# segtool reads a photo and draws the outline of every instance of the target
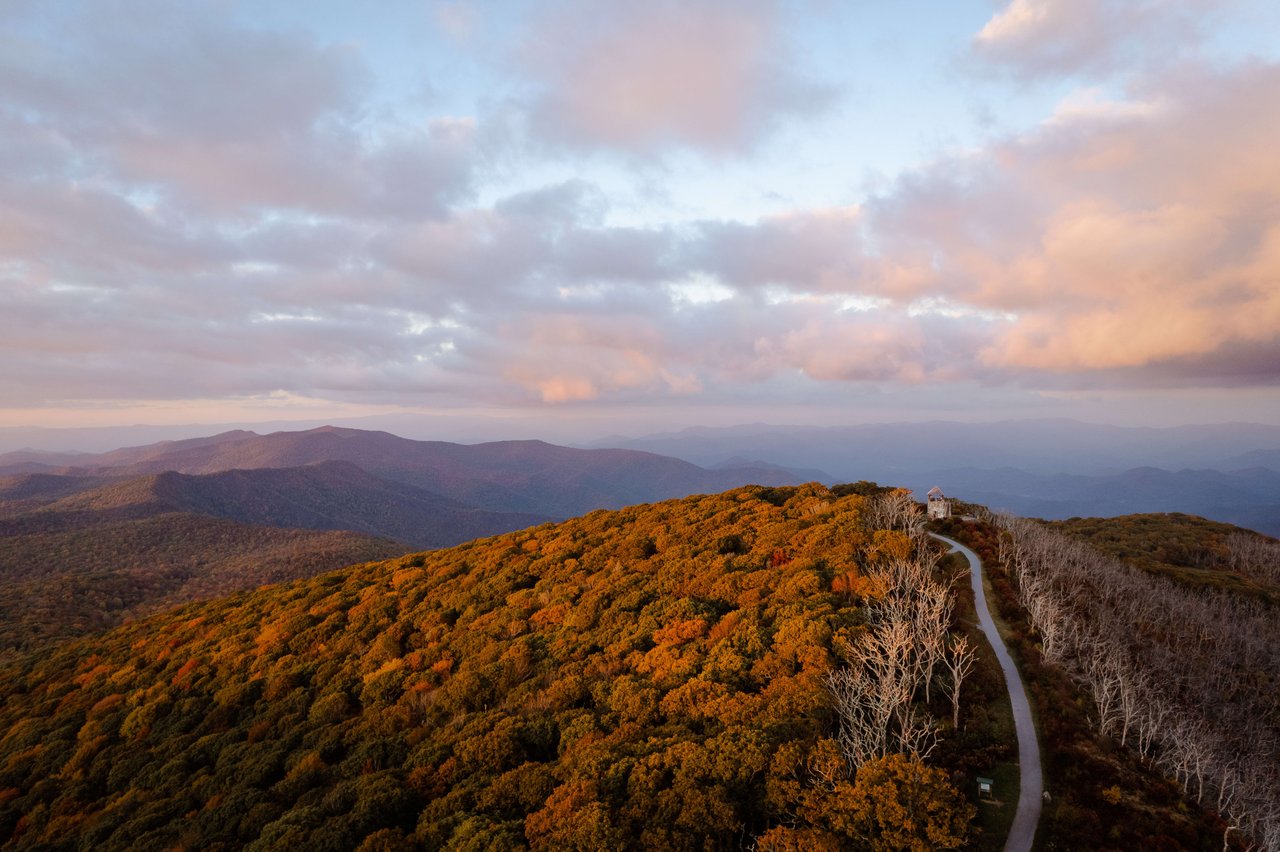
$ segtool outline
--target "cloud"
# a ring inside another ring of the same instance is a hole
[[[1076,96],[1035,131],[906,176],[888,192],[859,209],[809,210],[752,222],[698,222],[672,232],[651,233],[673,282],[687,276],[710,295],[682,301],[676,297],[605,288],[577,320],[613,330],[601,317],[625,316],[628,332],[568,333],[562,316],[551,326],[558,332],[527,341],[503,357],[521,361],[513,380],[530,390],[552,381],[547,399],[602,395],[642,385],[660,392],[659,368],[695,376],[701,386],[759,382],[796,373],[814,380],[900,383],[970,380],[1037,387],[1196,386],[1277,382],[1274,353],[1280,345],[1280,223],[1280,169],[1270,154],[1280,143],[1280,120],[1265,107],[1280,98],[1280,66],[1252,64],[1221,71],[1193,69],[1136,84],[1126,102],[1099,102],[1095,95]],[[642,353],[650,370],[599,367],[629,353]],[[542,307],[526,303],[520,316],[536,325]],[[563,281],[573,279],[572,267],[562,266]]]
[[[87,191],[11,195],[5,238],[6,377],[0,388],[15,404],[43,398],[253,394],[277,390],[354,400],[421,398],[543,404],[721,395],[772,382],[920,384],[966,381],[1044,388],[1066,387],[1252,385],[1275,383],[1280,342],[1280,167],[1271,153],[1280,145],[1280,119],[1265,107],[1280,98],[1280,65],[1255,64],[1153,79],[1132,89],[1130,101],[1101,107],[1085,96],[1031,132],[911,174],[860,207],[798,210],[749,222],[703,221],[647,228],[611,226],[605,196],[584,181],[570,181],[425,218],[268,219],[238,234]]]
[[[697,238],[691,241],[685,259],[688,264],[729,286],[742,289],[765,288],[771,286],[804,290],[849,292],[857,290],[864,275],[866,251],[858,207],[799,210],[769,217],[753,223],[725,222],[701,223],[697,230]]]
[[[581,0],[569,0],[547,7],[533,23],[519,61],[536,89],[527,104],[533,135],[551,145],[577,149],[618,151],[631,155],[652,155],[673,146],[718,154],[750,150],[782,120],[816,112],[830,101],[830,91],[800,76],[783,34],[786,15],[772,0],[697,0],[657,0],[649,3],[602,4]]]
[[[1099,75],[1155,61],[1165,64],[1183,56],[1199,45],[1208,19],[1231,2],[1219,0],[1012,0],[975,35],[971,46],[976,58],[1007,68],[1022,76],[1049,78],[1064,75]]]
[[[1105,383],[1107,370],[1137,381],[1145,370],[1176,361],[1190,377],[1188,365],[1231,347],[1270,346],[1280,335],[1279,251],[1280,169],[1268,153],[1280,145],[1280,120],[1265,106],[1280,97],[1280,66],[1255,64],[1224,71],[1164,76],[1134,90],[1140,101],[1160,108],[1108,109],[1060,114],[1035,132],[1004,142],[976,159],[946,163],[907,180],[892,194],[867,208],[884,266],[905,266],[917,273],[911,283],[918,292],[939,294],[960,303],[1017,317],[977,353],[982,366],[1018,374],[1092,373]],[[893,277],[880,279],[884,292],[896,292]]]
[[[524,393],[527,400],[554,403],[603,399],[679,397],[782,379],[788,381],[917,383],[957,377],[952,363],[963,354],[966,323],[936,318],[918,322],[899,312],[845,312],[823,301],[783,303],[739,301],[674,309],[668,300],[633,298],[627,311],[615,304],[606,313],[578,310],[572,305],[522,311],[500,324],[482,347],[462,353],[490,365]]]
[[[646,394],[685,393],[701,389],[698,380],[690,373],[682,373],[671,364],[662,324],[642,317],[613,314],[604,317],[566,312],[546,311],[519,318],[499,329],[505,364],[502,369],[505,377],[546,403],[590,401],[603,395],[638,390]]]
[[[10,407],[63,401],[245,397],[281,391],[317,398],[441,404],[554,405],[747,396],[763,387],[847,384],[922,385],[968,381],[1031,388],[1275,384],[1280,377],[1280,159],[1280,66],[1258,62],[1217,70],[1190,64],[1135,78],[1121,95],[1081,88],[1039,127],[906,174],[860,205],[800,208],[750,221],[713,220],[619,225],[604,190],[578,178],[503,196],[492,182],[481,204],[473,191],[487,129],[470,118],[423,115],[421,122],[365,121],[365,74],[358,53],[304,36],[253,31],[198,5],[139,6],[116,0],[95,29],[48,24],[57,39],[15,24],[0,57],[0,162],[0,394]],[[595,5],[562,5],[538,20],[540,34],[565,38],[563,58],[541,57],[540,120],[564,120],[560,145],[645,154],[674,144],[713,153],[744,149],[807,102],[784,95],[795,79],[763,79],[780,68],[777,10],[765,3],[677,5],[628,5],[612,20]],[[649,45],[673,39],[670,63],[634,103],[637,114],[611,120],[606,93],[650,69]],[[143,8],[174,33],[171,45],[112,24],[113,18]],[[1012,39],[1040,18],[997,26],[991,38]],[[560,33],[577,13],[586,35]],[[235,57],[242,64],[225,80],[216,71]],[[698,113],[706,100],[721,100],[720,112]],[[208,115],[186,103],[208,97]]]
[[[476,153],[470,122],[437,118],[399,127],[391,125],[372,137],[362,127],[369,76],[358,51],[350,45],[322,44],[305,35],[257,29],[237,23],[219,4],[199,2],[174,4],[144,0],[110,0],[100,3],[74,4],[30,21],[19,14],[9,20],[0,57],[0,86],[7,94],[0,121],[16,131],[13,141],[0,144],[2,164],[29,178],[86,180],[134,193],[142,192],[207,213],[253,215],[265,208],[331,215],[398,216],[438,215],[470,192]]]
[[[443,2],[443,0],[433,0],[430,7],[432,18],[438,27],[456,41],[465,42],[471,38],[478,25],[479,12],[475,7],[464,2]]]

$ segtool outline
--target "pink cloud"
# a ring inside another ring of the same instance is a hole
[[[1016,372],[1073,372],[1149,367],[1169,360],[1204,357],[1230,344],[1270,345],[1280,338],[1280,267],[1275,248],[1276,210],[1280,208],[1280,171],[1271,152],[1280,147],[1280,119],[1266,105],[1280,101],[1280,67],[1256,65],[1218,73],[1203,72],[1167,78],[1135,91],[1135,96],[1159,108],[1084,111],[1056,117],[1034,133],[999,145],[974,162],[944,163],[869,208],[868,216],[885,251],[878,260],[882,268],[926,270],[912,279],[912,286],[982,309],[1006,312],[1017,317],[979,351],[981,365]],[[891,273],[871,286],[889,294],[901,291]]]
[[[674,0],[614,5],[569,0],[542,14],[528,36],[522,62],[540,88],[531,105],[531,126],[541,138],[559,144],[651,153],[670,145],[720,152],[748,149],[779,120],[815,111],[828,100],[828,92],[796,75],[781,34],[781,13],[770,0],[679,2]]]
[[[655,316],[597,316],[549,310],[522,316],[519,321],[504,324],[499,330],[501,368],[504,376],[546,404],[592,400],[601,396],[640,392],[646,395],[687,394],[701,389],[701,383],[693,371],[677,368],[666,338],[670,330]]]
[[[360,87],[350,56],[299,37],[249,39],[243,73],[261,72],[265,85],[244,97],[245,118],[231,116],[236,92],[210,82],[216,133],[181,97],[226,59],[239,30],[208,20],[178,31],[178,48],[144,44],[136,69],[99,44],[73,74],[48,57],[0,62],[0,79],[23,109],[0,109],[0,326],[4,342],[0,395],[9,405],[55,399],[249,395],[277,390],[352,398],[415,397],[550,403],[731,393],[786,382],[936,383],[969,379],[1034,387],[1280,382],[1280,111],[1280,66],[1257,63],[1215,71],[1187,64],[1136,80],[1122,98],[1084,89],[1035,130],[920,170],[860,206],[801,209],[752,221],[698,221],[647,227],[613,225],[604,192],[573,180],[477,206],[468,200],[481,127],[459,118],[382,131],[373,142],[354,132],[351,86]],[[565,143],[651,153],[669,142],[714,153],[745,148],[773,123],[804,108],[778,71],[777,11],[766,2],[690,4],[626,5],[615,20],[588,4],[556,6],[538,25],[565,53],[532,58],[546,86],[538,115],[564,119]],[[198,32],[212,40],[195,55],[203,72],[162,73]],[[1007,45],[1041,25],[1031,12],[992,30]],[[1022,4],[1070,29],[1084,13],[1044,2]],[[653,47],[669,39],[673,52],[656,68]],[[296,87],[299,102],[274,107]]]
[[[978,58],[1011,68],[1021,75],[1038,76],[1108,73],[1138,63],[1159,62],[1164,64],[1198,46],[1206,20],[1234,0],[1012,0],[990,18],[973,39],[972,48]]]
[[[768,217],[752,223],[724,222],[702,223],[686,259],[731,286],[748,289],[773,285],[813,291],[856,291],[865,273],[866,250],[861,213],[857,207],[800,210]]]

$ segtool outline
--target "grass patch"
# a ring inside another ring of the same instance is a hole
[[[1014,819],[1018,803],[1020,776],[1018,766],[1011,762],[1003,762],[993,765],[985,776],[993,780],[993,798],[974,799],[978,807],[978,823],[983,831],[975,848],[982,850],[1002,850]]]

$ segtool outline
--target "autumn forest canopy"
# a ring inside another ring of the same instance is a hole
[[[832,696],[832,673],[857,669],[861,644],[916,607],[916,595],[892,584],[903,569],[945,591],[948,582],[901,491],[869,496],[816,487],[755,488],[606,512],[436,551],[370,563],[175,611],[19,660],[4,671],[0,691],[0,835],[18,847],[169,848],[734,848],[758,841],[760,848],[954,848],[972,838],[972,809],[939,759],[957,762],[946,668],[949,604],[932,651],[908,637],[900,676],[910,691],[881,725],[845,714]]]

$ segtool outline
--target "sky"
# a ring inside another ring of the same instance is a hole
[[[308,420],[394,414],[502,418],[533,435],[584,422],[602,434],[757,421],[825,425],[893,420],[1064,417],[1131,425],[1280,420],[1280,5],[1267,0],[956,0],[896,3],[759,0],[334,3],[216,0],[0,0],[0,428]]]

